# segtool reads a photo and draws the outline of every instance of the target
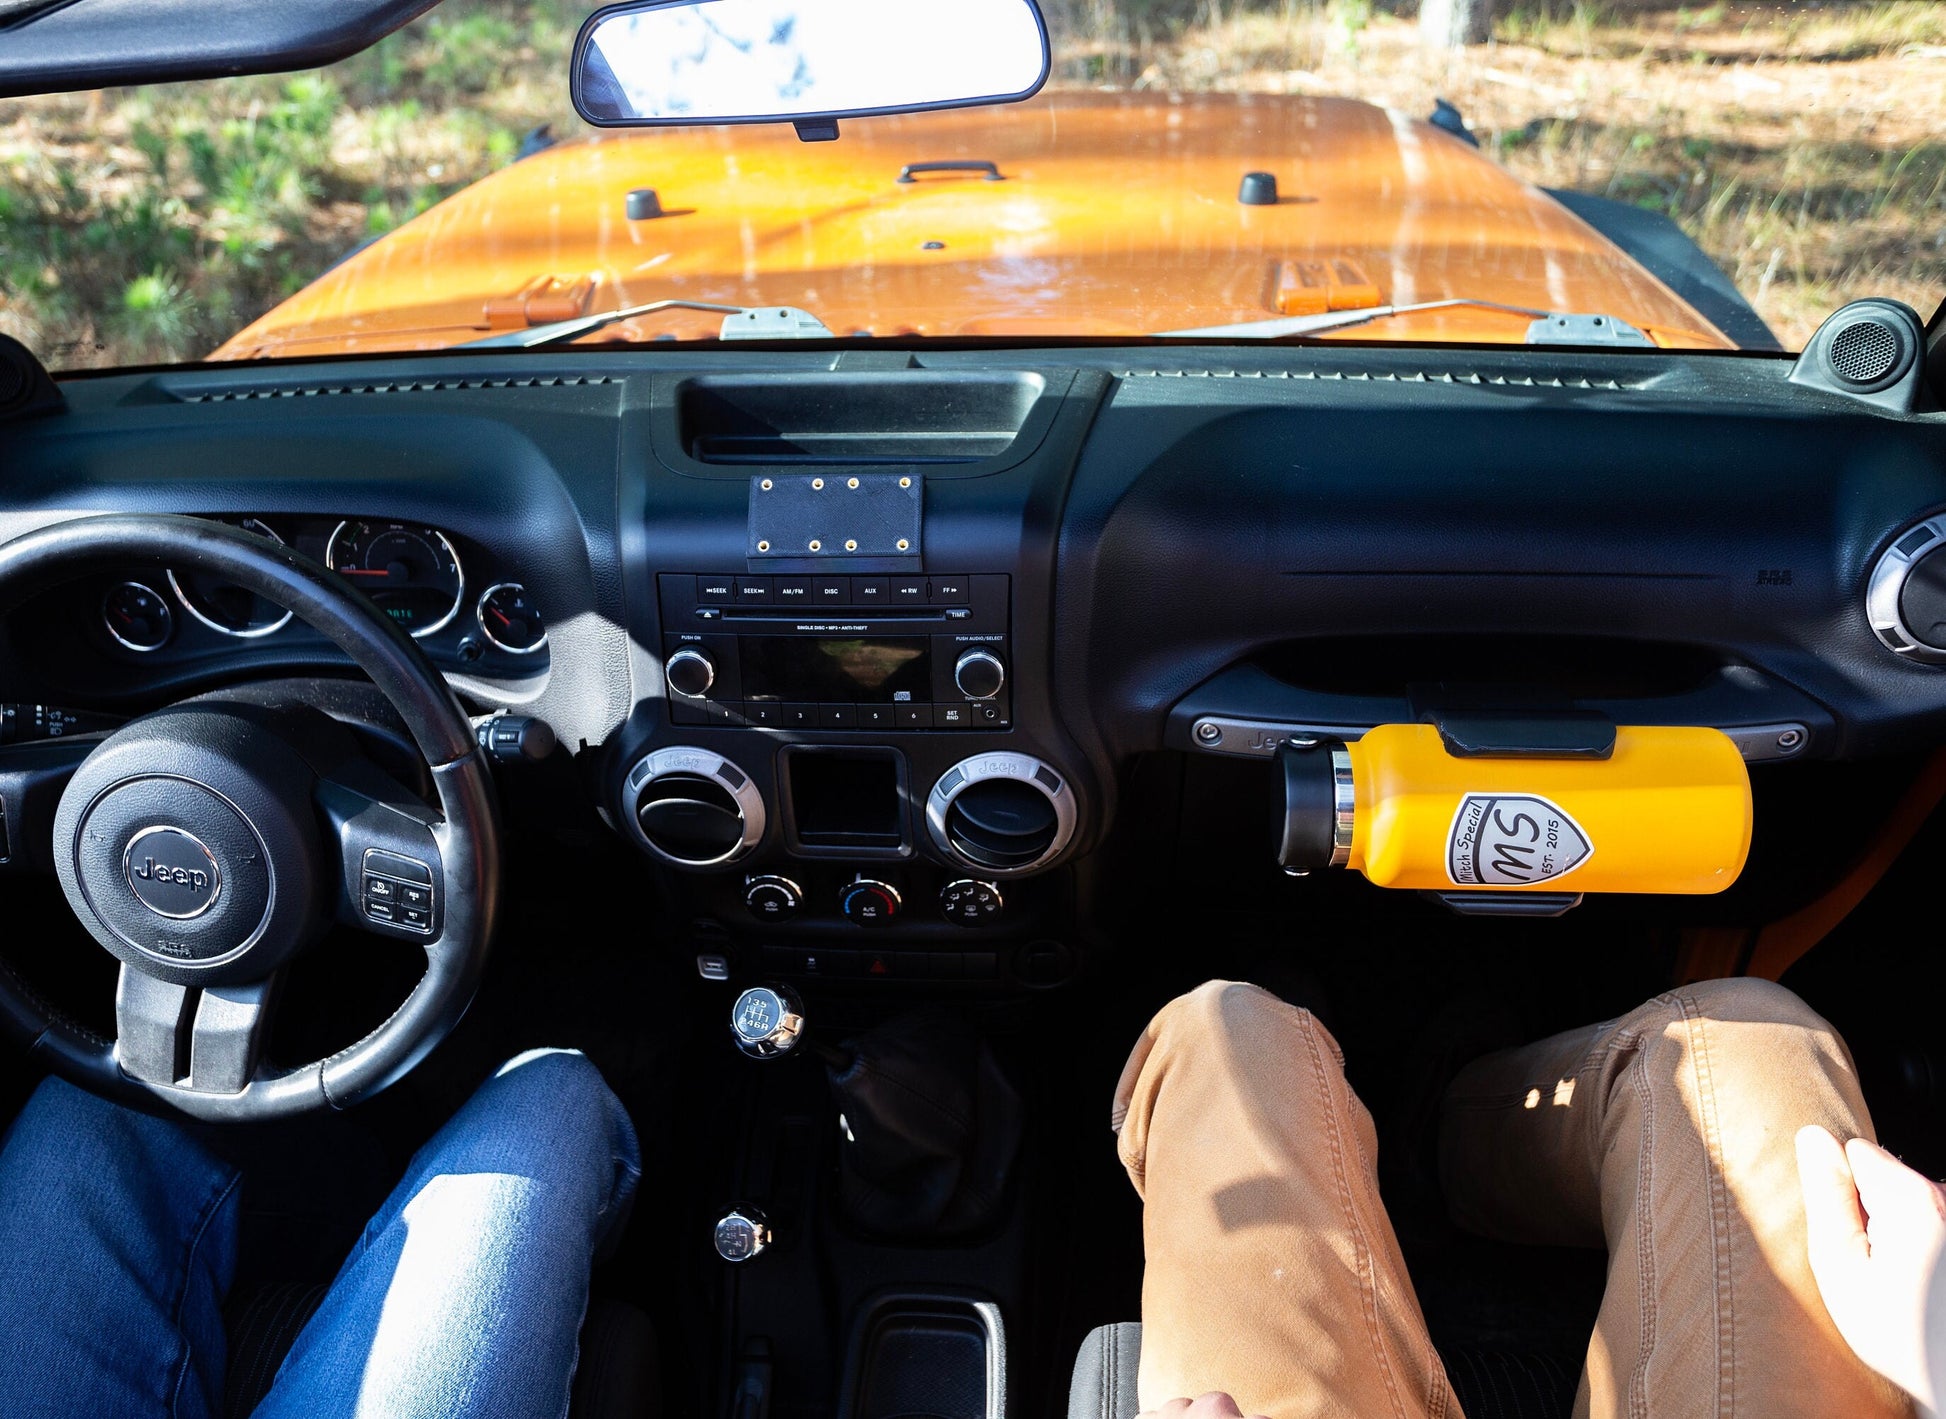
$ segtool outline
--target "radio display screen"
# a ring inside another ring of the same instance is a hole
[[[922,703],[931,701],[931,646],[929,637],[744,636],[737,638],[743,695],[746,700],[816,703]]]

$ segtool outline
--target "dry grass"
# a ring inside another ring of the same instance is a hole
[[[1174,17],[1150,7],[1116,9],[1116,0],[1067,0],[1064,79],[1113,87],[1348,94],[1423,114],[1436,94],[1457,102],[1482,140],[1512,171],[1541,185],[1596,192],[1671,215],[1733,279],[1787,345],[1796,348],[1840,303],[1867,293],[1904,299],[1928,317],[1946,296],[1946,5],[1927,0],[1858,4],[1526,3],[1503,18],[1490,45],[1453,53],[1425,53],[1411,21],[1357,0],[1283,0],[1272,9],[1225,8],[1216,0]]]
[[[1601,193],[1670,213],[1737,282],[1788,345],[1797,346],[1837,304],[1864,293],[1903,297],[1929,315],[1946,286],[1946,2],[1665,4],[1655,0],[1517,0],[1490,45],[1451,54],[1422,52],[1403,0],[1048,0],[1061,86],[1350,94],[1422,114],[1437,94],[1454,100],[1499,160],[1533,182]],[[564,81],[567,42],[588,0],[453,0],[369,53],[320,73],[0,103],[0,328],[28,340],[58,367],[193,357],[317,274],[341,254],[510,159],[524,133],[543,122],[574,132]]]

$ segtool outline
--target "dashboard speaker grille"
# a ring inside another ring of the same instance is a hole
[[[1867,320],[1850,325],[1837,333],[1832,341],[1829,357],[1833,371],[1843,380],[1856,384],[1872,384],[1884,379],[1892,372],[1900,357],[1901,343],[1894,332],[1883,323]]]

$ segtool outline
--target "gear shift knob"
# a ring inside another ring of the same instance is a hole
[[[744,991],[734,1003],[730,1023],[735,1043],[744,1054],[757,1059],[775,1059],[792,1053],[802,1041],[806,1026],[801,999],[789,986],[778,984],[756,986]]]

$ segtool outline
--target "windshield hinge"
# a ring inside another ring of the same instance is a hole
[[[1654,348],[1654,341],[1639,328],[1612,316],[1597,314],[1553,313],[1534,321],[1529,327],[1525,342],[1529,345],[1569,345],[1576,346],[1607,345]]]
[[[768,306],[744,310],[724,317],[719,337],[725,341],[767,339],[815,338],[832,338],[832,332],[814,315],[799,308]]]

